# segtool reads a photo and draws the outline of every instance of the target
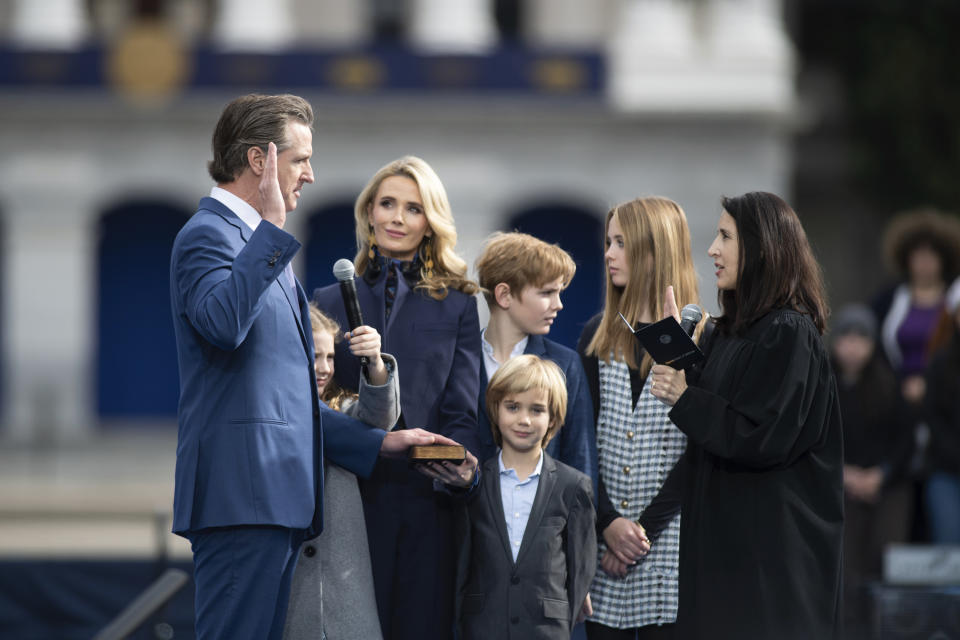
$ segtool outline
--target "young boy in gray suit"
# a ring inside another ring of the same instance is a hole
[[[591,609],[587,593],[596,568],[595,517],[591,482],[586,475],[552,458],[543,449],[560,428],[566,411],[566,386],[562,370],[554,363],[529,354],[512,358],[498,369],[488,385],[486,401],[493,436],[501,451],[484,464],[479,485],[469,493],[460,523],[460,553],[458,565],[457,622],[461,639],[569,639],[574,624]],[[463,481],[468,487],[472,478]]]

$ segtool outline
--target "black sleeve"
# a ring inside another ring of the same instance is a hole
[[[597,314],[588,321],[579,337],[576,350],[580,357],[586,377],[590,394],[593,401],[594,423],[598,420],[600,402],[599,393],[599,366],[597,357],[586,354],[587,347],[598,329],[602,314]]]
[[[709,355],[718,320],[714,317],[709,317],[704,323],[698,342],[698,346],[704,355],[704,359],[688,367],[686,371],[686,380],[688,385],[697,386],[704,365]]]
[[[616,510],[609,497],[602,478],[598,472],[598,498],[596,524],[598,535],[602,536],[603,531],[617,518],[621,516],[620,512]]]
[[[774,316],[774,321],[758,326],[755,345],[747,361],[726,363],[726,369],[718,369],[716,376],[739,376],[737,385],[728,398],[695,386],[688,386],[670,412],[670,418],[690,439],[711,454],[724,460],[756,469],[766,469],[791,464],[820,442],[825,433],[834,427],[840,428],[834,381],[821,337],[811,321],[802,316],[784,313]]]
[[[684,453],[678,460],[666,478],[658,493],[640,515],[638,522],[646,532],[648,538],[653,542],[681,510],[681,496],[684,470],[686,466],[686,457]]]
[[[936,354],[928,369],[927,376],[927,389],[925,397],[925,412],[931,434],[930,449],[930,457],[937,461],[960,461],[960,430],[956,426],[960,420],[960,403],[957,399],[957,368],[952,366],[951,359],[956,357],[956,352],[950,347]]]
[[[909,466],[915,450],[912,414],[895,384],[889,392],[891,408],[884,417],[886,423],[883,427],[888,435],[885,439],[886,449],[884,459],[885,472],[884,485],[889,486],[895,484],[906,478],[909,471]]]
[[[577,346],[577,351],[580,356],[593,402],[594,420],[594,430],[599,414],[600,401],[599,386],[599,365],[597,357],[586,354],[587,348],[599,326],[603,314],[597,314],[587,322],[580,336]],[[613,520],[621,516],[612,503],[607,492],[601,475],[598,469],[597,492],[598,498],[596,506],[597,510],[596,525],[598,535],[602,536],[602,533]]]

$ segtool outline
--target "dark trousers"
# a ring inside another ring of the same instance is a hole
[[[674,624],[658,625],[650,625],[637,628],[623,629],[618,629],[587,621],[585,625],[588,640],[673,640]]]
[[[196,587],[196,636],[198,640],[229,638],[233,640],[278,640],[282,638],[291,583],[300,545],[304,538],[304,531],[279,527],[244,526],[206,529],[190,533],[188,537],[191,542],[194,560],[194,579]]]
[[[888,543],[907,542],[913,510],[912,488],[904,483],[885,489],[876,503],[867,503],[844,496],[844,578],[847,583],[859,585],[880,578],[883,552]]]
[[[844,565],[844,637],[849,640],[869,637],[873,614],[873,598],[870,591],[870,583],[880,580],[884,550],[887,544],[908,541],[913,509],[913,488],[908,482],[884,489],[877,503],[867,503],[845,496],[844,503],[843,559]]]
[[[453,637],[453,617],[456,565],[454,533],[453,505],[449,497],[435,492],[429,479],[408,467],[404,461],[379,460],[372,478],[361,481],[361,486],[379,618],[385,640],[446,640]]]

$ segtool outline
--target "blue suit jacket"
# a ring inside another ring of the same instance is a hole
[[[385,433],[327,408],[318,398],[313,366],[313,345],[305,294],[297,283],[296,295],[281,274],[300,246],[294,237],[266,221],[252,231],[228,208],[214,198],[203,198],[197,211],[178,234],[173,246],[170,271],[171,299],[180,373],[179,423],[173,529],[178,534],[210,527],[242,525],[274,525],[308,530],[310,536],[322,530],[322,466],[324,453],[338,464],[358,474],[368,475],[374,466]]]
[[[388,323],[385,317],[384,291],[386,276],[382,273],[376,277],[356,278],[355,282],[364,323],[375,328],[382,335],[382,350],[395,356],[398,366],[403,424],[443,434],[462,444],[476,454],[479,450],[476,407],[481,362],[478,313],[475,297],[451,289],[444,300],[436,300],[411,288],[404,277],[398,278],[398,289]],[[335,377],[341,386],[355,391],[360,375],[359,362],[341,341],[335,349]],[[348,326],[339,283],[315,290],[314,299],[319,307],[336,318],[343,328]]]
[[[546,448],[550,456],[586,474],[590,478],[593,487],[597,487],[597,452],[595,434],[593,401],[586,383],[583,367],[578,354],[573,350],[540,335],[529,335],[524,354],[533,354],[557,364],[565,375],[568,398],[566,415],[562,427]],[[478,411],[481,439],[481,463],[497,455],[497,447],[493,439],[490,422],[486,410],[486,388],[489,381],[485,366],[481,363],[481,391],[479,396]]]

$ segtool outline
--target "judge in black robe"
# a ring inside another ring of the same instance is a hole
[[[710,248],[717,265],[723,312],[696,386],[687,386],[683,373],[660,365],[654,367],[654,394],[672,406],[670,418],[689,437],[683,472],[678,638],[774,640],[839,638],[841,624],[843,491],[842,486],[842,428],[835,380],[821,336],[826,313],[818,269],[795,214],[782,200],[770,194],[751,194],[724,201],[727,232],[740,233],[739,262]],[[779,264],[767,258],[758,265],[756,245],[777,237],[791,255]],[[770,291],[752,298],[748,286],[762,282]],[[776,267],[778,271],[765,280],[756,272]],[[738,279],[732,283],[723,268],[737,269]],[[788,294],[778,296],[778,286]]]

